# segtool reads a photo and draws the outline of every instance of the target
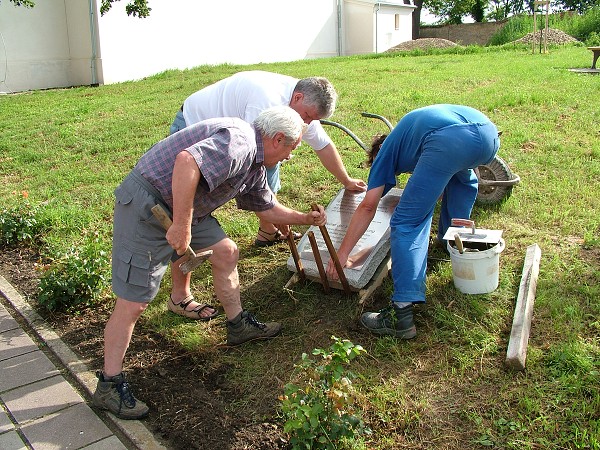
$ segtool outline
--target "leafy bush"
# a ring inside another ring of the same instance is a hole
[[[302,362],[296,366],[297,371],[296,382],[285,384],[284,395],[280,397],[283,414],[285,419],[284,430],[290,437],[290,442],[294,449],[334,449],[369,431],[356,413],[354,406],[354,391],[351,380],[354,376],[351,372],[347,372],[344,368],[351,360],[365,351],[362,347],[349,341],[332,336],[334,342],[328,350],[316,348],[311,354],[321,359],[313,360],[305,352],[302,356]]]
[[[593,32],[589,34],[585,44],[590,47],[593,46],[600,46],[600,33],[596,32]]]
[[[588,43],[590,39],[594,39],[593,35],[597,33],[600,28],[600,7],[595,7],[590,9],[583,14],[578,14],[558,13],[549,15],[549,28],[558,29],[583,42],[590,46],[595,44]],[[530,14],[522,14],[511,17],[504,26],[490,38],[489,45],[501,45],[509,43],[521,38],[527,34],[533,32],[533,16]],[[543,28],[543,24],[538,23],[538,29]]]
[[[1,246],[15,247],[24,244],[31,244],[38,239],[38,235],[43,228],[38,218],[38,208],[31,205],[28,199],[28,192],[23,190],[20,194],[21,198],[16,201],[16,206],[9,208],[3,208],[0,212],[0,242]]]
[[[533,18],[529,15],[517,15],[510,18],[504,26],[500,29],[490,38],[489,45],[495,46],[497,45],[501,45],[512,42],[521,38],[533,30]]]
[[[45,268],[45,273],[41,276],[38,299],[39,303],[49,310],[64,309],[69,309],[79,306],[87,306],[93,303],[106,286],[108,277],[104,274],[108,273],[109,258],[108,254],[104,249],[97,235],[92,240],[83,246],[74,246],[66,252],[58,257]]]

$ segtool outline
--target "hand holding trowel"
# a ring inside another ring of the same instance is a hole
[[[185,253],[189,258],[186,262],[182,263],[179,267],[182,273],[186,274],[192,271],[200,265],[213,254],[213,250],[208,250],[203,252],[195,253],[193,249],[188,245]],[[158,204],[151,208],[152,213],[167,231],[172,226],[172,220],[163,208]]]

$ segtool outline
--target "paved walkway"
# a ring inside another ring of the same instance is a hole
[[[146,428],[141,421],[123,421],[110,414],[91,409],[89,400],[96,385],[96,377],[59,338],[6,280],[0,275],[0,450],[32,449],[39,450],[69,449],[110,450],[135,449],[152,450],[165,449]]]

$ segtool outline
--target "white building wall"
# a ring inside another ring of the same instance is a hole
[[[7,1],[0,1],[0,92],[10,92],[57,87],[65,87],[92,83],[91,64],[91,48],[89,10],[88,0],[45,0],[36,2],[35,8],[18,7]]]
[[[374,52],[374,41],[375,37],[373,7],[373,3],[368,1],[354,0],[346,0],[343,4],[343,37],[343,53],[346,55],[365,54]]]
[[[344,55],[365,54],[382,52],[402,42],[412,40],[412,13],[415,8],[410,0],[379,2],[372,0],[344,0],[343,5]],[[399,15],[399,25],[397,30],[395,15]]]
[[[408,7],[404,6],[400,7],[387,5],[380,5],[375,8],[376,14],[373,16],[375,32],[375,43],[372,51],[378,53],[384,52],[390,48],[404,42],[412,40],[412,13],[415,7]],[[398,29],[396,29],[396,15],[399,15],[399,24]]]
[[[125,9],[126,1],[116,2],[106,16],[100,16],[96,0],[38,0],[34,8],[17,7],[7,0],[0,0],[0,92],[16,92],[26,90],[119,82],[137,79],[170,69],[185,69],[207,64],[247,64],[291,61],[312,58],[371,53],[384,50],[411,38],[411,16],[413,8],[409,0],[390,0],[386,3],[363,0],[150,0],[151,16],[144,19],[127,16]],[[394,14],[402,14],[400,30],[394,29]],[[338,11],[343,22],[338,24]]]
[[[279,62],[337,55],[337,13],[336,0],[222,0],[215,1],[201,0],[152,0],[150,17],[143,19],[128,17],[124,10],[124,3],[115,3],[110,11],[99,19],[100,41],[104,79],[106,83],[140,78],[169,69],[184,69],[206,64],[219,64],[223,63],[242,64]]]

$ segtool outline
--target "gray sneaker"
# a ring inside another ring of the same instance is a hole
[[[123,373],[113,377],[108,381],[104,381],[103,372],[99,371],[96,374],[98,381],[96,390],[93,396],[93,404],[97,407],[103,409],[108,410],[121,419],[139,419],[148,415],[149,409],[147,405],[136,399],[131,392],[129,384],[125,380]]]
[[[260,339],[265,339],[273,337],[279,333],[281,329],[281,324],[276,322],[271,322],[263,323],[258,321],[253,314],[247,311],[243,311],[234,321],[227,321],[227,345],[234,346],[250,341]]]
[[[403,339],[410,339],[416,337],[416,329],[413,318],[413,309],[412,305],[401,308],[391,304],[389,307],[382,309],[378,312],[374,313],[365,313],[361,316],[360,321],[372,333],[380,335],[389,335]]]

